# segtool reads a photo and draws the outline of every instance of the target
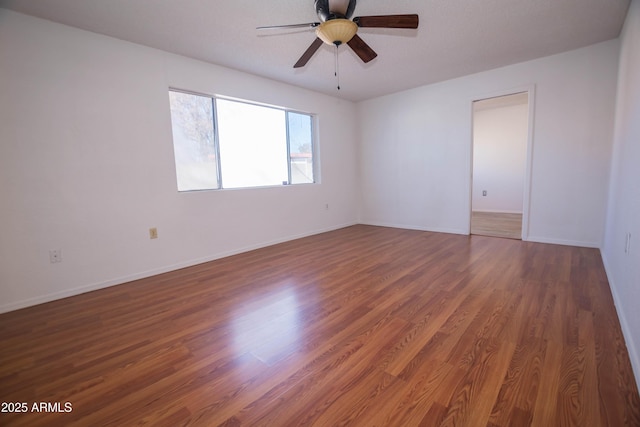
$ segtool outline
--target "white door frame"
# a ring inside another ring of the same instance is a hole
[[[523,241],[527,241],[529,236],[529,221],[531,194],[533,151],[534,128],[535,106],[535,84],[517,87],[484,94],[474,97],[470,101],[471,129],[470,130],[471,137],[470,144],[469,168],[470,174],[469,181],[468,230],[467,234],[471,235],[471,222],[473,179],[473,130],[474,122],[473,103],[477,101],[520,93],[528,92],[528,119],[527,142],[525,169],[523,188],[523,206],[522,233],[521,237]]]

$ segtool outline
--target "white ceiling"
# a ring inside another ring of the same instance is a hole
[[[341,91],[337,91],[334,73],[334,49],[324,44],[304,68],[294,70],[292,66],[316,37],[313,30],[257,31],[256,26],[317,22],[313,0],[0,0],[0,7],[232,68],[351,100],[357,101],[574,49],[618,37],[631,0],[359,0],[353,16],[418,13],[420,17],[419,30],[361,28],[357,33],[380,55],[366,65],[346,46],[340,46],[339,59]]]

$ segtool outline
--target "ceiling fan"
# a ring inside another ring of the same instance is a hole
[[[315,28],[317,37],[295,64],[294,68],[304,67],[323,43],[336,46],[346,43],[360,58],[363,62],[368,63],[376,57],[377,53],[356,34],[359,28],[397,28],[414,29],[418,28],[419,18],[417,14],[362,16],[351,19],[356,6],[356,0],[314,0],[316,12],[321,22],[286,25],[268,26],[258,27],[259,30],[270,29],[297,28]]]

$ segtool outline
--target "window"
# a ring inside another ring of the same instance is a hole
[[[175,161],[176,166],[178,190],[183,191],[220,188],[218,176],[218,166],[213,119],[213,100],[210,98],[178,92],[170,92],[170,99]]]
[[[175,91],[169,91],[178,191],[185,191],[228,188],[237,188],[314,183],[312,115],[277,108]]]
[[[304,114],[289,112],[287,116],[287,126],[289,142],[289,156],[290,180],[291,184],[308,183],[314,183],[313,166],[313,158],[312,151],[313,147],[312,130],[312,120],[311,116]]]

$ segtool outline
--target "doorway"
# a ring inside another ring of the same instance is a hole
[[[517,239],[522,239],[524,235],[525,193],[529,140],[530,96],[529,91],[515,93],[479,100],[473,102],[473,143],[471,219],[470,234]]]

